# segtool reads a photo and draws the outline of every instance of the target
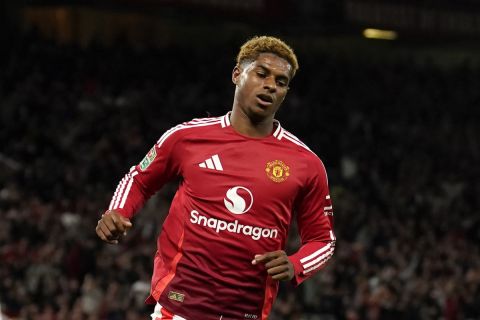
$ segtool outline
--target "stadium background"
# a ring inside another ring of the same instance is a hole
[[[278,119],[305,142],[326,162],[336,214],[337,252],[327,268],[296,289],[283,282],[270,319],[480,319],[480,217],[479,213],[480,143],[480,73],[479,66],[480,4],[476,1],[274,0],[190,0],[0,1],[0,295],[0,319],[71,320],[87,319],[129,320],[146,319],[151,309],[143,304],[149,284],[155,239],[176,184],[165,187],[136,218],[134,228],[120,246],[107,246],[97,239],[94,230],[98,217],[105,208],[118,180],[132,164],[138,163],[163,131],[190,118],[224,114],[231,107],[233,88],[230,77],[239,44],[256,33],[281,36],[295,48],[301,65]],[[366,39],[361,34],[366,27],[397,31],[394,41]],[[292,235],[287,250],[295,249],[299,240]]]

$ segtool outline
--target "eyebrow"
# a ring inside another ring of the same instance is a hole
[[[266,71],[270,73],[272,72],[271,69],[266,66],[267,65],[262,64],[258,64],[257,67],[258,67],[265,70]],[[282,73],[283,74],[277,74],[276,77],[279,78],[284,79],[288,81],[291,79],[286,75]]]

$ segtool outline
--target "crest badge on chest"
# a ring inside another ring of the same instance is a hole
[[[267,163],[266,166],[265,171],[267,176],[273,181],[277,183],[280,183],[285,181],[290,175],[290,168],[283,161],[279,160],[275,160]]]

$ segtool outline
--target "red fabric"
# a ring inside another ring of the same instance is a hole
[[[261,319],[263,320],[267,320],[273,304],[276,294],[278,290],[278,281],[274,281],[271,277],[268,277],[266,283],[265,293],[263,306]]]
[[[165,133],[140,164],[132,168],[119,185],[109,207],[130,218],[143,206],[144,202],[166,182],[178,177],[181,181],[158,239],[152,281],[152,294],[148,302],[156,300],[173,312],[189,319],[243,318],[247,314],[254,318],[266,317],[277,291],[278,285],[270,285],[264,266],[251,264],[254,255],[284,249],[289,228],[294,211],[298,222],[302,245],[298,252],[290,257],[295,267],[295,284],[302,282],[321,268],[333,253],[334,243],[332,212],[326,172],[320,159],[301,142],[277,123],[272,135],[264,138],[252,138],[241,135],[230,126],[228,117],[197,119],[173,128]],[[169,297],[170,292],[176,299]]]
[[[164,277],[160,279],[159,280],[152,289],[152,294],[151,292],[152,297],[156,300],[159,300],[160,296],[163,292],[166,287],[170,282],[172,280],[176,273],[176,267],[178,263],[182,256],[182,250],[181,252],[183,241],[183,233],[178,244],[177,249],[177,253],[173,260],[171,265],[170,272]]]
[[[172,320],[174,315],[174,314],[170,312],[164,308],[162,308],[161,311],[162,317],[160,318],[156,318],[159,320]]]

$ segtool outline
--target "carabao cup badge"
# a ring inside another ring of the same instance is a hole
[[[283,182],[288,178],[290,174],[289,169],[290,169],[283,161],[279,160],[273,160],[275,161],[268,162],[265,169],[267,176],[273,181],[277,183],[279,183]]]
[[[155,145],[148,153],[141,162],[140,165],[140,169],[143,171],[145,171],[148,167],[155,159],[157,154],[156,155]]]

